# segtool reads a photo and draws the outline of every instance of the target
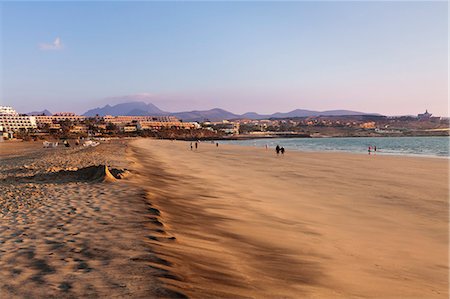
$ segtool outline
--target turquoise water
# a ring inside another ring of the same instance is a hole
[[[273,149],[277,144],[286,148],[286,150],[311,151],[321,151],[346,152],[367,154],[369,146],[377,146],[377,154],[426,156],[435,157],[450,157],[449,146],[450,137],[359,137],[357,138],[287,138],[265,139],[239,140],[220,141],[224,143],[251,146],[264,147],[266,144]]]

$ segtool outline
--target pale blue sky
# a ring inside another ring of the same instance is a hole
[[[62,111],[83,112],[92,107],[119,101],[117,97],[137,94],[165,110],[176,111],[220,107],[238,113],[250,111],[269,113],[299,108],[323,110],[332,109],[348,109],[392,115],[415,114],[427,108],[434,114],[447,115],[448,8],[445,2],[170,2],[2,2],[1,7],[1,74],[2,84],[0,103],[13,105],[23,112],[47,108],[53,112]]]

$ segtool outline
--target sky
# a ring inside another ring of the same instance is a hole
[[[53,112],[68,111],[82,113],[91,108],[137,99],[152,103],[167,111],[203,110],[218,107],[237,113],[252,111],[260,113],[286,112],[297,108],[316,110],[344,109],[393,115],[418,114],[426,109],[435,115],[448,116],[448,2],[404,2],[0,2],[0,104],[13,106],[20,112],[48,109]]]

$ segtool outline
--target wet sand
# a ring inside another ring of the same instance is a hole
[[[164,243],[157,252],[171,263],[166,269],[176,276],[169,282],[182,292],[192,297],[313,298],[448,298],[448,160],[442,159],[358,155],[354,154],[288,152],[284,157],[277,157],[274,152],[262,149],[201,143],[197,151],[189,150],[189,143],[167,141],[139,140],[131,143],[130,159],[134,160],[135,181],[147,190],[149,198],[161,212],[160,218],[166,231],[177,240],[156,239],[154,243]]]
[[[448,298],[448,160],[440,159],[288,152],[284,157],[277,157],[274,152],[254,148],[201,143],[198,150],[190,151],[189,143],[140,139],[127,143],[121,140],[102,144],[96,148],[42,149],[41,143],[0,143],[0,298],[55,298],[93,297],[172,298],[189,296],[196,298]]]

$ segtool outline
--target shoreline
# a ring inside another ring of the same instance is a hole
[[[435,156],[431,155],[409,154],[384,153],[381,151],[377,151],[376,154],[371,154],[370,156],[394,157],[400,158],[404,157],[417,159],[415,158],[433,159],[450,160],[450,156]],[[289,148],[290,152],[289,153],[295,152],[296,153],[313,153],[322,154],[320,153],[326,154],[330,154],[334,155],[335,154],[352,155],[365,156],[369,156],[367,152],[366,153],[360,152],[341,151],[325,150],[321,151],[317,150],[318,151],[298,150]],[[259,148],[258,149],[264,148],[260,146],[242,145],[232,144],[227,144],[240,147]],[[273,151],[273,149],[268,149],[271,150]]]
[[[234,145],[240,147],[246,147],[259,149],[264,147],[263,145],[239,144],[232,142],[236,141],[259,140],[297,139],[295,138],[290,138],[278,137],[241,139],[207,139],[195,140],[173,139],[164,139],[148,137],[127,137],[123,138],[113,138],[109,141],[118,141],[130,142],[134,140],[145,139],[184,142],[188,143],[191,142],[200,141],[200,143],[207,144],[211,142],[218,143],[224,145]],[[383,152],[381,149],[376,152],[372,152],[370,156],[377,156],[378,153],[381,156],[421,158],[434,159],[441,159],[446,160],[450,159],[450,156],[436,155],[413,154],[409,153],[399,153]],[[368,156],[367,150],[358,151],[336,150],[310,150],[291,148],[286,148],[292,152],[308,153],[343,154],[349,154],[364,155]],[[22,143],[37,145],[36,147],[42,147],[42,140],[35,141],[13,140],[4,140],[5,144],[13,143],[14,144]],[[314,139],[340,139],[347,138],[351,139],[356,138],[356,139],[365,138],[386,138],[384,137],[378,136],[380,137],[319,137],[305,138],[309,140]],[[415,138],[419,137],[430,138],[450,138],[447,136],[419,136],[415,137],[409,136],[403,136],[400,138]],[[388,138],[398,138],[396,137],[385,137]],[[77,148],[75,145],[70,148]],[[302,137],[298,137],[300,139],[306,139]],[[100,140],[102,139],[94,138],[96,140]],[[225,143],[220,143],[221,141],[225,141]],[[70,140],[77,140],[75,139],[67,139]],[[269,151],[274,149],[269,148]]]
[[[284,138],[288,139],[292,138],[311,139],[334,138],[338,139],[343,138],[416,138],[441,137],[445,137],[450,138],[450,135],[404,135],[394,136],[390,135],[376,136],[369,135],[365,136],[334,136],[326,135],[320,136],[316,135],[300,136],[296,134],[290,135],[268,135],[262,136],[255,134],[256,135],[248,134],[244,134],[231,137],[225,137],[216,140],[243,140],[266,139],[279,139]]]
[[[363,149],[359,151],[355,151],[342,149],[343,150],[319,149],[313,149],[292,147],[284,145],[286,149],[292,152],[315,153],[329,153],[336,154],[343,153],[347,154],[368,155],[367,148]],[[450,155],[446,156],[444,155],[428,154],[412,153],[390,152],[384,152],[383,149],[379,149],[375,152],[371,151],[371,156],[375,156],[378,154],[382,156],[413,157],[414,158],[429,158],[450,159]],[[254,140],[257,141],[268,140],[264,138],[253,138],[255,139],[231,140],[217,140],[218,142],[225,141],[223,144],[232,145],[236,145],[241,147],[246,146],[254,148],[264,148],[264,144],[257,145],[255,144],[236,143],[234,142]],[[386,138],[384,137],[322,137],[318,138],[309,138],[306,140],[317,139],[350,139],[357,138],[355,139],[366,138]],[[291,138],[268,138],[271,140],[287,139],[288,144]],[[444,136],[429,136],[428,138],[449,138]],[[418,137],[413,137],[405,136],[404,138],[416,138]],[[388,138],[395,138],[393,137],[385,137]]]

